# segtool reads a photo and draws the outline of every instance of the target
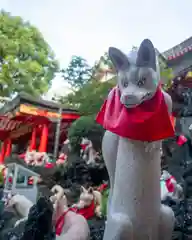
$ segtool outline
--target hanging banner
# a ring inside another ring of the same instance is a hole
[[[19,128],[23,123],[20,121],[10,119],[7,117],[1,117],[0,120],[0,129],[7,131],[12,131]]]

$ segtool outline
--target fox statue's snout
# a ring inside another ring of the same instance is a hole
[[[128,108],[133,108],[139,105],[143,102],[147,100],[150,95],[151,94],[144,90],[146,89],[141,89],[136,86],[132,86],[134,87],[127,87],[127,89],[123,89],[121,93],[121,97],[120,99],[121,103],[127,107]]]
[[[140,96],[136,93],[138,92],[134,93],[136,94],[132,93],[124,95],[123,93],[121,96],[121,100],[120,98],[121,103],[127,107],[128,108],[132,108],[138,105],[142,102],[142,96]]]

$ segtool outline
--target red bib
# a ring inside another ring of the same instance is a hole
[[[83,216],[84,218],[88,220],[89,219],[93,217],[94,217],[95,214],[94,209],[95,211],[95,206],[94,199],[91,204],[89,204],[91,205],[82,209],[77,209],[76,207],[72,208],[70,208],[60,216],[56,223],[55,227],[56,233],[56,235],[60,236],[65,223],[65,218],[66,214],[70,211],[72,211]]]
[[[55,227],[56,235],[60,236],[62,232],[63,227],[65,222],[65,215],[71,210],[68,210],[62,214],[57,221]]]
[[[76,212],[76,213],[81,215],[86,219],[88,220],[89,219],[93,217],[94,217],[95,213],[94,210],[95,212],[95,206],[94,199],[91,204],[90,205],[90,206],[80,209],[76,208],[77,207],[71,208],[70,209],[71,211]]]
[[[170,178],[165,181],[166,182],[166,186],[169,192],[174,192],[175,188],[173,183],[172,182],[173,179],[175,182],[175,179],[172,175]]]
[[[138,106],[134,108],[130,109],[126,108],[120,101],[120,94],[119,90],[116,86],[110,93],[108,99],[104,103],[101,109],[96,118],[96,122],[103,126],[107,130],[112,132],[122,137],[127,138],[134,140],[145,141],[156,141],[175,136],[174,135],[174,130],[163,94],[159,87],[157,91],[153,98],[142,103]]]

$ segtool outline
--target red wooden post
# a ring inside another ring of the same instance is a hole
[[[12,149],[12,143],[11,139],[7,139],[6,142],[6,146],[5,157],[6,157],[10,156]]]
[[[36,142],[37,132],[37,128],[35,127],[34,126],[31,138],[30,146],[29,147],[29,151],[37,150],[36,149]]]
[[[45,152],[47,151],[48,137],[48,124],[44,124],[42,131],[41,140],[40,138],[39,152]]]

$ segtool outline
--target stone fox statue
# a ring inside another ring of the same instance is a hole
[[[108,206],[108,215],[106,227],[103,240],[170,240],[174,225],[174,214],[171,208],[161,204],[160,191],[160,185],[159,181],[161,172],[160,161],[160,148],[162,139],[174,136],[174,130],[170,120],[170,114],[172,107],[172,102],[170,96],[161,90],[160,81],[160,77],[155,50],[153,44],[147,39],[142,42],[138,51],[128,57],[118,49],[113,47],[109,48],[109,56],[115,66],[117,73],[117,86],[112,89],[97,116],[96,121],[106,129],[102,145],[103,156],[109,173],[111,187]]]

